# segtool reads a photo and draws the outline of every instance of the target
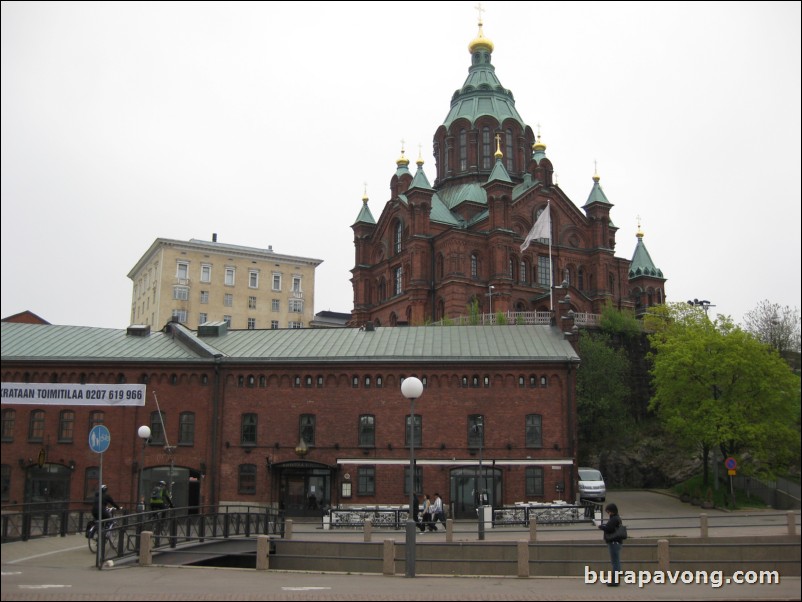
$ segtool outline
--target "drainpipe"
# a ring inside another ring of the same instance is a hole
[[[220,423],[222,412],[221,361],[222,355],[215,355],[214,360],[214,376],[212,406],[211,458],[209,467],[210,485],[210,505],[217,506],[219,499],[219,478],[220,470],[219,463],[221,455],[221,447],[220,434],[221,430]]]

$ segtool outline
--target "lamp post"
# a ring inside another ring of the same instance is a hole
[[[490,284],[488,286],[489,293],[488,291],[487,295],[489,298],[489,312],[490,316],[491,324],[493,323],[492,298],[494,289],[494,285]]]
[[[700,300],[696,298],[692,300],[687,300],[688,305],[692,306],[701,307],[705,312],[706,316],[708,316],[708,311],[710,307],[716,307],[708,300]]]
[[[404,379],[401,385],[401,392],[404,397],[410,400],[410,454],[409,477],[409,492],[410,490],[408,517],[406,525],[406,577],[415,577],[415,548],[417,527],[413,515],[413,510],[415,491],[415,480],[414,476],[415,470],[414,455],[415,439],[414,416],[414,402],[423,392],[423,383],[416,377],[409,377]]]
[[[485,540],[485,528],[483,508],[484,504],[484,485],[483,462],[483,417],[479,416],[473,426],[474,432],[479,436],[479,476],[475,487],[477,494],[478,540]]]
[[[149,426],[144,425],[139,427],[137,434],[140,439],[142,439],[142,452],[139,473],[139,478],[137,500],[137,511],[141,513],[145,510],[143,497],[144,493],[143,473],[145,457],[145,449],[147,445],[147,442],[151,435],[151,430]]]

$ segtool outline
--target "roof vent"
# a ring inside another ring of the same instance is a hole
[[[223,320],[218,322],[207,322],[198,326],[198,337],[217,337],[225,335],[227,332],[227,323]]]
[[[129,336],[135,336],[144,337],[150,335],[150,325],[142,324],[133,324],[128,327],[126,333]]]
[[[364,331],[369,332],[373,332],[374,330],[374,324],[371,322],[366,322],[364,326]]]

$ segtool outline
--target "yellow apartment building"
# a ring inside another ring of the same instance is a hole
[[[265,249],[219,243],[214,233],[211,241],[193,239],[186,241],[157,238],[127,275],[133,282],[131,310],[131,324],[148,324],[157,330],[173,319],[194,330],[206,322],[226,322],[231,329],[308,328],[314,317],[315,269],[323,260],[275,253],[270,245]]]

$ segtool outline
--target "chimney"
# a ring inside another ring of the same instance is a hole
[[[217,242],[217,233],[213,233],[212,238],[212,242]]]

